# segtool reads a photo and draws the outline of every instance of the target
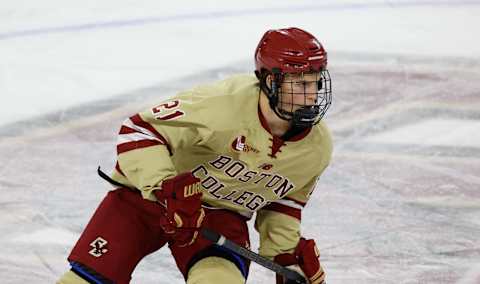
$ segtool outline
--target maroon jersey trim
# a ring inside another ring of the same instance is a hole
[[[296,203],[297,204],[301,205],[303,208],[306,204],[306,202],[302,202],[294,199],[290,197],[284,197],[284,199],[292,201]]]
[[[171,156],[173,153],[170,146],[167,141],[153,126],[146,122],[141,118],[139,114],[133,115],[135,116],[130,117],[130,120],[136,125],[144,128],[150,131],[159,139],[163,142],[163,145],[167,145],[166,146]]]
[[[120,154],[129,151],[148,147],[158,145],[164,145],[163,143],[156,140],[142,140],[138,141],[135,141],[123,143],[117,146],[117,154]]]
[[[301,210],[287,206],[277,203],[270,203],[270,204],[262,208],[262,209],[276,212],[282,213],[293,217],[299,220],[300,222],[301,218]]]

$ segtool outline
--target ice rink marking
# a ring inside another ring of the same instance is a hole
[[[87,23],[83,24],[59,26],[19,30],[0,33],[0,40],[6,40],[15,38],[64,33],[78,32],[92,30],[138,26],[161,23],[172,22],[177,22],[189,20],[203,20],[234,17],[272,14],[293,13],[302,13],[316,11],[334,11],[357,10],[362,10],[382,8],[401,8],[437,6],[450,6],[454,7],[480,5],[480,1],[409,1],[397,3],[392,3],[389,1],[374,3],[353,3],[330,5],[332,4],[291,6],[283,7],[273,7],[261,9],[247,9],[200,13],[190,13],[177,15],[127,19],[112,21]]]

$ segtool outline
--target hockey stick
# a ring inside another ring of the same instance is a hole
[[[302,275],[295,271],[282,266],[252,251],[240,246],[214,231],[204,228],[201,231],[202,235],[207,239],[218,245],[230,250],[245,258],[250,260],[266,268],[283,276],[288,279],[287,284],[307,284],[306,279]],[[128,188],[130,188],[127,186],[117,182],[112,179],[107,175],[98,167],[97,172],[101,177],[113,185]]]
[[[305,279],[302,275],[295,271],[282,266],[252,251],[240,246],[214,231],[204,228],[201,231],[202,235],[207,239],[220,246],[230,250],[245,258],[246,258],[264,267],[285,277],[292,281],[288,283],[306,284],[307,283]]]

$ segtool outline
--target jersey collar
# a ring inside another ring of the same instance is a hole
[[[266,120],[266,119],[261,111],[260,106],[259,104],[258,106],[258,114],[260,122],[263,128],[274,137],[281,138],[272,134],[271,129],[270,129]],[[311,130],[311,127],[309,127],[299,133],[298,133],[294,135],[285,141],[289,141],[293,142],[301,140],[308,135],[308,134]]]

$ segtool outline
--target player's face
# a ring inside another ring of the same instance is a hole
[[[316,73],[292,74],[286,74],[282,83],[281,87],[281,91],[279,95],[280,99],[279,107],[284,110],[289,112],[293,112],[302,107],[307,106],[312,106],[316,104],[318,99],[319,82],[320,78],[320,74],[315,72]]]

